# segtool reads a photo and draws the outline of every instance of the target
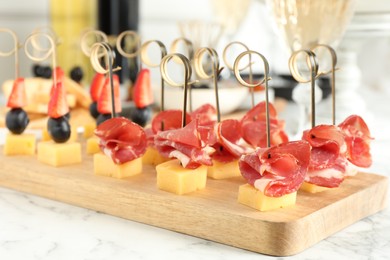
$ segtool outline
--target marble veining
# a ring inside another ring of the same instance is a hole
[[[373,260],[390,259],[390,208],[357,222],[311,247],[299,254],[291,257],[271,257],[182,234],[154,227],[89,210],[3,188],[0,188],[0,259],[34,259],[38,260],[57,259],[85,259],[89,260],[110,259],[240,259],[300,259],[304,260],[339,259]],[[363,93],[369,105],[372,118],[368,123],[376,140],[372,142],[372,153],[374,160],[372,167],[365,171],[390,176],[389,164],[390,158],[389,148],[390,144],[390,107],[388,103],[390,93],[373,93],[368,91]],[[0,136],[0,143],[4,137],[4,130]]]

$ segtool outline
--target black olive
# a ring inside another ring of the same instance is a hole
[[[52,75],[52,70],[50,66],[43,66],[41,67],[42,71],[40,77],[47,78],[45,79],[50,79]]]
[[[33,75],[36,77],[41,77],[42,75],[42,66],[39,64],[33,64],[32,69]]]
[[[99,116],[98,116],[96,121],[97,125],[99,125],[105,121],[111,118],[111,114],[99,114]]]
[[[83,71],[81,67],[79,66],[74,67],[70,72],[70,75],[71,79],[79,83],[80,83],[83,77]]]
[[[64,116],[57,118],[49,118],[47,126],[48,131],[53,140],[57,143],[63,143],[70,139],[71,131],[70,125],[67,118]]]
[[[211,87],[207,84],[203,83],[196,83],[191,86],[193,89],[207,89]]]
[[[150,106],[145,106],[147,107],[141,108],[134,107],[131,111],[130,115],[130,119],[135,123],[139,124],[140,126],[144,126],[148,123],[152,116],[152,110]]]
[[[29,122],[29,118],[26,112],[21,108],[14,108],[10,110],[9,110],[6,115],[6,126],[11,132],[15,134],[19,134],[23,133]]]
[[[93,118],[97,119],[99,115],[99,113],[97,109],[97,102],[92,102],[89,107],[90,114]]]

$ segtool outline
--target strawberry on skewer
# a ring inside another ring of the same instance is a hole
[[[29,118],[26,112],[21,108],[27,104],[27,100],[26,96],[24,78],[17,78],[14,82],[12,90],[7,102],[7,107],[11,108],[6,115],[6,125],[9,130],[15,134],[19,134],[23,133],[29,122]]]

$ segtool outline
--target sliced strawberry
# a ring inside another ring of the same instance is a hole
[[[53,76],[54,75],[56,76],[56,80],[55,84],[54,81],[51,89],[50,96],[52,96],[53,95],[54,87],[58,82],[63,82],[64,80],[65,75],[64,72],[61,67],[57,66],[54,71],[54,72]],[[66,89],[64,88],[63,88],[64,90]]]
[[[105,75],[100,73],[96,73],[92,81],[90,88],[90,93],[92,100],[92,101],[97,102],[100,96],[100,94],[106,79]]]
[[[69,113],[69,107],[67,103],[66,97],[66,93],[63,81],[59,80],[61,81],[57,81],[56,87],[52,88],[52,93],[48,106],[48,113],[49,117],[54,118],[58,118],[63,116]]]
[[[97,102],[97,109],[100,114],[108,114],[112,112],[111,90],[110,81],[109,77],[107,77],[101,91],[99,98]],[[113,75],[114,90],[115,110],[116,113],[120,113],[122,110],[120,99],[120,92],[119,88],[120,88],[119,78],[117,75]]]
[[[26,95],[25,88],[24,78],[18,78],[14,81],[12,90],[7,102],[7,107],[12,108],[20,108],[26,105],[27,103],[27,99]]]
[[[139,73],[139,74],[133,88],[133,99],[134,103],[137,108],[143,108],[150,105],[154,102],[153,97],[152,89],[151,87],[150,70],[148,69],[142,69]]]

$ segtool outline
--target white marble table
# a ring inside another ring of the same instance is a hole
[[[134,222],[103,214],[93,211],[2,188],[0,188],[0,259],[123,259],[239,259],[276,259],[271,257],[235,248],[193,237]],[[288,259],[390,259],[390,209],[388,208],[381,212],[358,222],[333,235],[301,253]],[[372,152],[375,164],[367,171],[390,177],[390,153],[388,148],[390,144],[390,93],[380,93],[366,92],[362,94],[366,97],[370,114],[366,117],[375,140],[372,144]],[[4,137],[4,130],[0,136],[1,142]],[[295,109],[291,104],[288,108]]]

